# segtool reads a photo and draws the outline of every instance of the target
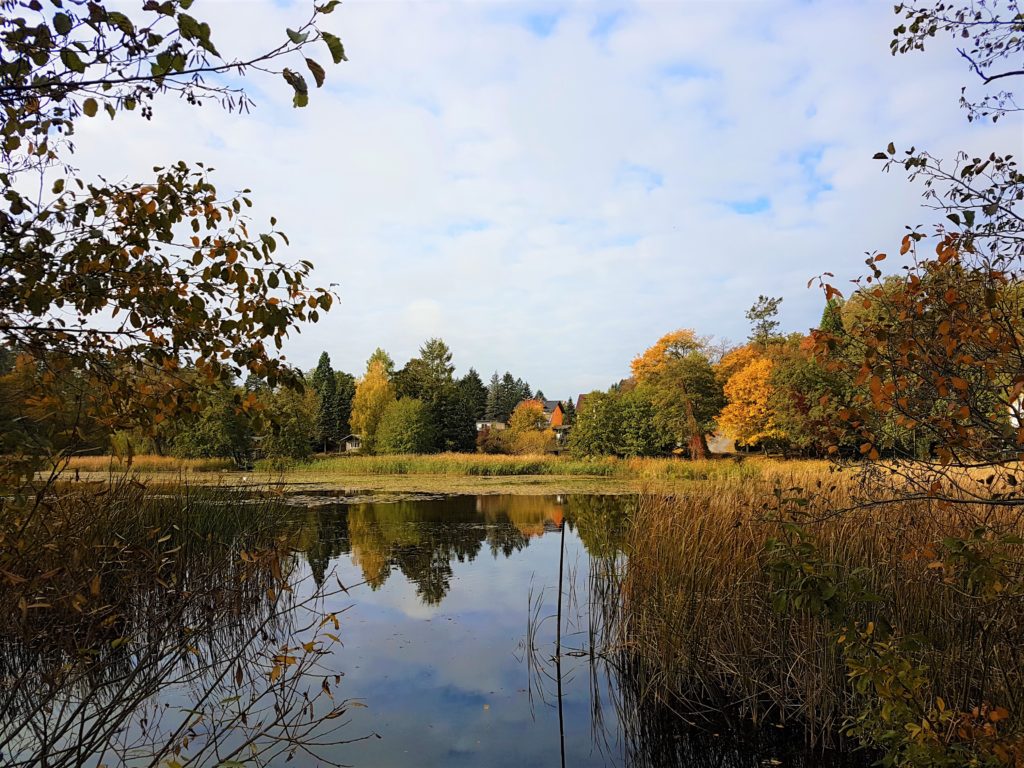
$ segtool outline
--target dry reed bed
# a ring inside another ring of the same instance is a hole
[[[123,457],[107,455],[77,456],[70,459],[67,469],[72,471],[77,470],[84,472],[106,472],[121,473],[129,471],[146,472],[208,472],[232,470],[237,468],[233,460],[225,458],[185,459],[174,457],[145,454],[135,456],[130,459]]]
[[[622,617],[614,636],[637,672],[637,685],[647,693],[676,703],[692,712],[732,711],[759,721],[801,721],[810,739],[831,740],[855,706],[833,624],[819,618],[777,613],[772,608],[773,586],[763,564],[767,539],[779,536],[774,489],[803,488],[809,490],[805,525],[818,544],[822,563],[845,575],[861,569],[869,589],[881,598],[877,604],[861,604],[854,618],[866,622],[885,615],[900,636],[920,635],[922,649],[915,661],[927,665],[931,693],[962,712],[984,703],[1006,706],[1017,723],[1024,713],[1024,660],[1019,650],[1024,631],[1024,608],[1020,596],[990,602],[965,595],[942,579],[943,570],[931,566],[945,536],[968,536],[985,514],[990,524],[1000,518],[1004,530],[1022,533],[1021,521],[1001,512],[905,502],[831,516],[827,513],[849,507],[860,491],[849,472],[831,475],[820,466],[767,465],[762,477],[746,483],[727,477],[712,479],[675,498],[649,496],[641,500],[627,535],[628,564],[622,583]]]

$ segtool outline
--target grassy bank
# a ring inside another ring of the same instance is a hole
[[[694,483],[719,482],[742,485],[755,480],[789,483],[799,482],[828,473],[828,463],[813,461],[783,461],[760,458],[724,458],[702,461],[668,458],[619,459],[612,457],[581,459],[550,455],[522,456],[447,453],[423,455],[375,456],[317,456],[307,461],[259,461],[253,471],[240,472],[226,459],[185,460],[153,456],[136,456],[131,463],[112,457],[77,457],[70,462],[69,471],[77,470],[83,479],[98,480],[117,473],[135,474],[144,479],[169,480],[171,475],[185,476],[193,484],[229,485],[274,484],[357,491],[408,492],[415,491],[456,494],[530,494],[675,492]]]
[[[848,507],[859,489],[848,473],[830,474],[811,464],[785,475],[778,464],[753,481],[738,484],[732,477],[712,478],[685,495],[643,498],[628,530],[626,548],[629,558],[621,590],[622,621],[617,622],[614,643],[634,671],[637,687],[690,712],[731,710],[763,723],[801,722],[812,739],[827,740],[851,724],[868,729],[876,746],[886,738],[912,749],[942,748],[959,741],[988,740],[989,748],[1006,733],[1019,733],[1024,715],[1024,662],[1019,643],[1024,622],[1020,551],[1012,538],[1000,542],[999,535],[1024,533],[1024,524],[1010,512],[922,502],[895,502],[863,510],[832,514]],[[795,601],[796,589],[787,594],[773,566],[772,542],[788,538],[803,561],[782,575],[801,586],[803,602]],[[799,502],[784,503],[793,485],[807,490]],[[779,509],[787,520],[800,520],[800,530],[778,523]],[[973,542],[959,555],[955,539]],[[1019,765],[994,759],[977,765]],[[904,765],[947,765],[939,762],[900,762]],[[983,523],[992,533],[973,539]],[[858,656],[849,650],[856,639],[862,640]]]

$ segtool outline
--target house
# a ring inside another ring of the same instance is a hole
[[[484,430],[498,431],[506,429],[506,423],[498,420],[490,420],[482,419],[476,421],[476,428],[478,433]]]
[[[343,438],[341,442],[346,453],[360,451],[361,447],[361,436],[353,434],[350,434]]]
[[[520,402],[517,406],[517,408],[524,405],[540,407],[544,414],[546,421],[545,426],[553,429],[564,425],[565,414],[560,400],[554,400],[529,399]]]

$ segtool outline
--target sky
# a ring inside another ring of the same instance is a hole
[[[297,111],[284,79],[252,73],[245,84],[257,107],[241,116],[164,97],[153,120],[84,121],[76,134],[79,168],[114,179],[146,179],[153,166],[183,159],[211,164],[220,191],[252,189],[254,223],[266,230],[273,214],[292,242],[286,256],[315,263],[314,284],[334,284],[342,300],[329,314],[291,337],[283,350],[292,363],[309,369],[326,350],[335,368],[360,375],[373,348],[383,347],[401,367],[428,337],[442,337],[453,351],[457,374],[511,370],[554,399],[603,388],[628,375],[630,360],[668,331],[683,327],[741,343],[750,331],[744,314],[760,294],[784,297],[779,318],[785,331],[806,331],[820,320],[823,296],[806,283],[823,272],[834,272],[840,285],[862,273],[866,251],[896,251],[906,225],[926,221],[918,188],[870,158],[890,142],[943,155],[1024,151],[1022,119],[971,125],[958,105],[961,85],[974,83],[949,41],[937,41],[923,54],[892,57],[887,46],[896,21],[891,2],[749,2],[567,3],[346,0],[321,25],[343,39],[349,61],[333,67],[323,42],[308,49],[327,68],[327,82]],[[229,58],[273,47],[308,16],[307,3],[198,0],[190,13],[210,23],[217,48]],[[302,59],[282,64],[306,72]]]

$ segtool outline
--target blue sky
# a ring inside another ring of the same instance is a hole
[[[898,174],[884,175],[871,156],[890,141],[952,157],[954,150],[1019,152],[1024,146],[1021,120],[971,127],[958,109],[959,88],[971,79],[950,45],[937,41],[926,54],[893,58],[887,47],[894,20],[891,3],[791,2],[528,3],[510,2],[349,2],[339,7],[324,26],[343,38],[350,61],[333,68],[306,110],[292,110],[285,82],[256,75],[248,81],[258,109],[241,117],[165,99],[152,122],[119,120],[114,131],[86,127],[79,135],[79,164],[113,178],[144,176],[154,164],[183,159],[209,162],[222,189],[252,188],[258,225],[275,215],[292,240],[291,254],[314,261],[320,284],[337,283],[341,305],[287,343],[288,359],[307,368],[327,349],[336,367],[359,374],[373,349],[381,345],[402,365],[428,336],[441,336],[451,345],[460,374],[473,364],[483,376],[508,368],[555,398],[603,387],[627,375],[630,358],[668,331],[682,326],[741,342],[748,332],[744,312],[761,293],[784,296],[780,320],[788,331],[815,325],[823,300],[806,282],[826,270],[845,280],[858,274],[866,251],[894,249],[907,225],[924,220],[918,190]],[[219,50],[242,53],[274,44],[307,13],[304,3],[199,1],[194,12],[211,23]]]

